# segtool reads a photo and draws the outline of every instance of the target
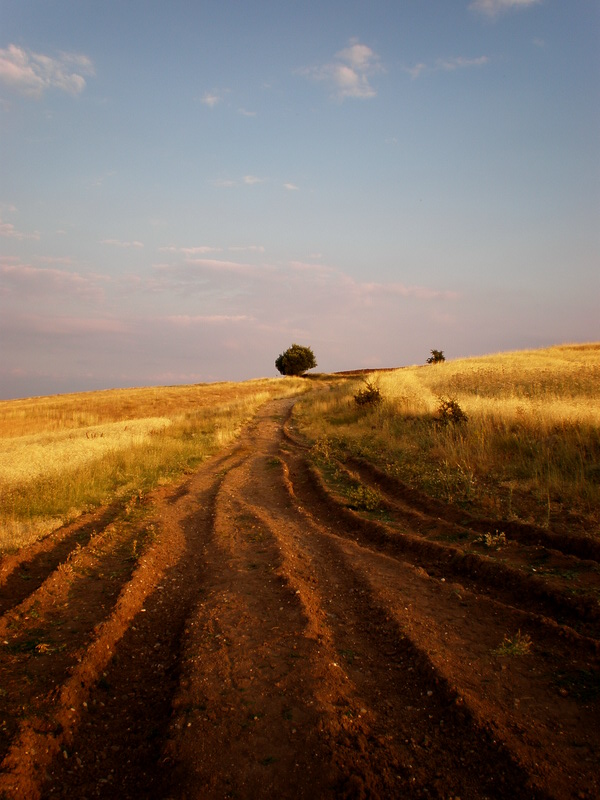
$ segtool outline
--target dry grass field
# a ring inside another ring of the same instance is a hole
[[[262,403],[276,396],[285,396],[302,391],[306,384],[297,379],[273,379],[236,383],[113,390],[0,402],[0,552],[18,548],[35,540],[85,511],[115,498],[144,493],[160,483],[169,482],[230,442]]]
[[[342,378],[329,394],[310,394],[297,405],[297,416],[304,432],[323,449],[363,456],[390,474],[431,496],[495,518],[529,522],[546,527],[564,527],[600,535],[600,344],[559,346],[537,351],[508,353],[376,373],[360,378]],[[382,403],[360,409],[353,399],[367,379],[381,391]],[[454,401],[467,418],[461,423],[443,417],[443,405]]]

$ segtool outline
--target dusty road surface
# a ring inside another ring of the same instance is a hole
[[[567,592],[565,579],[547,585],[515,566],[533,546],[544,564],[559,560],[592,582],[598,579],[598,555],[593,546],[542,537],[534,546],[530,529],[510,531],[516,543],[509,559],[490,559],[459,548],[470,528],[454,509],[430,505],[361,464],[349,465],[365,484],[376,486],[387,504],[385,519],[373,520],[351,511],[327,491],[289,424],[293,399],[268,403],[232,449],[210,460],[178,487],[164,488],[123,508],[107,508],[0,562],[0,798],[428,798],[600,798],[600,725],[598,608],[586,593]]]

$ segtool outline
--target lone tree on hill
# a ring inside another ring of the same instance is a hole
[[[312,348],[294,344],[276,359],[275,364],[277,369],[281,374],[289,376],[299,376],[308,370],[317,366],[314,354]]]
[[[427,360],[427,364],[437,364],[446,361],[443,351],[434,349],[430,351],[431,355]]]

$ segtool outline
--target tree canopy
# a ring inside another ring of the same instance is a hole
[[[317,366],[317,363],[313,352],[310,347],[302,346],[297,344],[293,344],[285,352],[279,355],[275,362],[275,366],[281,374],[291,376],[299,376],[303,374],[308,370]]]
[[[434,349],[430,351],[431,355],[427,360],[427,364],[435,364],[444,362],[446,360],[443,351]]]

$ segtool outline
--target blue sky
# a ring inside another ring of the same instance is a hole
[[[237,2],[204,0],[0,0],[0,398],[114,387],[244,379],[277,375],[273,361],[293,342],[312,346],[321,371],[424,363],[432,348],[443,349],[448,358],[600,338],[600,4],[595,0],[349,0]]]

